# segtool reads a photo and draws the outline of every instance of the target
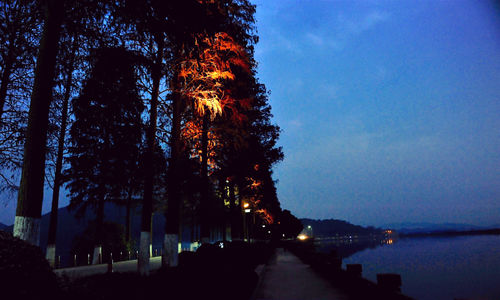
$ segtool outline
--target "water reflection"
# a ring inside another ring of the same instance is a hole
[[[483,235],[481,236],[433,237],[417,238],[387,239],[376,245],[363,247],[354,243],[356,250],[351,250],[349,256],[345,256],[343,260],[344,264],[362,264],[364,277],[375,282],[377,273],[396,273],[402,275],[402,284],[401,289],[404,294],[419,300],[430,300],[441,299],[445,300],[462,299],[481,299],[496,300],[500,299],[500,250],[500,235]],[[335,244],[321,246],[321,248],[336,247]],[[350,245],[345,243],[344,248]]]
[[[321,253],[334,253],[338,255],[344,259],[349,257],[358,252],[362,251],[366,249],[373,249],[380,246],[387,245],[391,245],[397,241],[397,236],[381,236],[377,237],[369,236],[371,237],[355,236],[343,236],[341,237],[315,238],[314,242],[315,250]]]

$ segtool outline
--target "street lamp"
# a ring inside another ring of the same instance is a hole
[[[249,239],[249,230],[247,222],[247,218],[246,214],[251,212],[250,205],[248,202],[242,202],[242,206],[243,210],[242,209],[243,219],[243,239],[246,241],[250,240]]]
[[[248,202],[244,202],[243,205],[244,211],[245,213],[249,213],[251,212],[250,205]]]

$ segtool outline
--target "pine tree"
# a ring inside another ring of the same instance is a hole
[[[101,251],[102,239],[99,228],[103,223],[105,202],[123,199],[129,187],[136,178],[138,173],[138,163],[142,141],[142,126],[141,117],[144,107],[138,91],[136,74],[134,68],[134,58],[129,52],[120,48],[104,48],[96,51],[96,56],[91,73],[79,97],[73,100],[73,107],[75,119],[70,131],[71,139],[69,162],[71,166],[65,173],[71,197],[70,208],[78,208],[79,215],[83,214],[88,207],[92,207],[96,214],[97,235],[95,239],[94,257],[93,262],[97,264]]]

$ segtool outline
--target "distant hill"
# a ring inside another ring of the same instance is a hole
[[[332,219],[322,220],[317,220],[304,218],[306,219],[300,219],[300,220],[306,229],[309,226],[311,226],[314,237],[329,237],[337,235],[354,235],[368,235],[372,234],[377,235],[381,234],[383,230],[379,228],[371,227],[364,227],[357,225],[352,224],[348,222],[341,220]]]
[[[500,228],[498,227],[485,227],[468,224],[452,223],[440,223],[442,224],[434,223],[423,222],[415,223],[406,222],[402,223],[385,224],[383,228],[389,228],[394,229],[401,233],[405,234],[422,233],[428,233],[448,231],[463,231],[480,230],[492,228]]]
[[[95,218],[93,213],[89,212],[82,219],[77,219],[74,212],[68,210],[66,206],[58,210],[58,216],[57,247],[57,255],[61,255],[63,261],[67,261],[71,256],[71,250],[74,237],[82,233],[88,225],[88,222]],[[164,216],[156,213],[153,220],[153,249],[159,249],[162,243],[165,223]],[[126,212],[125,208],[111,204],[106,204],[105,209],[105,217],[106,221],[114,222],[124,224],[125,220]],[[50,216],[50,212],[42,216],[41,225],[40,247],[44,252],[46,249]],[[141,216],[140,215],[140,207],[134,211],[131,223],[132,227],[131,231],[132,239],[139,241]],[[13,232],[13,225],[7,226],[0,223],[0,230]]]

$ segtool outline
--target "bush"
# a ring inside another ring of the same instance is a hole
[[[0,293],[3,299],[7,295],[15,298],[12,299],[36,299],[53,298],[58,292],[57,281],[57,277],[52,271],[40,248],[12,236],[12,234],[0,230],[0,282],[2,286]]]
[[[125,256],[120,257],[120,253],[126,253],[132,250],[125,240],[124,227],[120,224],[109,222],[104,222],[102,229],[103,240],[102,249],[102,262],[106,264],[109,260],[111,252],[113,255],[114,261],[118,261],[124,258]],[[87,256],[89,253],[92,257],[94,251],[96,231],[96,225],[95,221],[91,221],[83,233],[75,237],[74,238],[71,253],[76,254],[78,260],[77,265],[87,265]]]

